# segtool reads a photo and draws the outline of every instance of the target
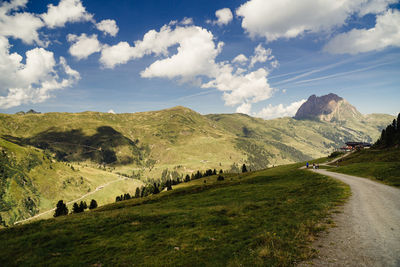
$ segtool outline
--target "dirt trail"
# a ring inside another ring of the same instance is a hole
[[[123,176],[119,176],[119,178],[111,181],[102,185],[98,186],[95,190],[83,195],[76,199],[70,201],[65,204],[69,205],[75,202],[77,202],[87,197],[88,196],[93,194],[99,191],[100,190],[102,190],[109,185],[122,180],[127,179],[131,179]],[[22,220],[15,222],[15,224],[17,224],[25,222],[42,216],[46,214],[51,213],[55,211],[55,208],[52,209],[35,215],[35,216]]]
[[[343,212],[335,215],[333,219],[337,227],[331,229],[315,242],[314,247],[320,251],[319,256],[310,263],[301,263],[302,267],[311,264],[317,266],[400,266],[400,189],[388,186],[363,178],[337,173],[327,171],[327,170],[320,169],[314,171],[321,174],[329,176],[342,181],[351,187],[352,195],[343,208]]]

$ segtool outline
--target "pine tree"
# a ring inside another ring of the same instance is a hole
[[[247,168],[245,164],[243,164],[242,169],[242,173],[243,173],[247,172]]]
[[[218,174],[217,173],[216,169],[214,169],[212,174],[214,175]]]
[[[154,187],[153,194],[157,194],[161,192],[160,191],[156,183],[154,183]]]
[[[90,210],[94,209],[98,207],[98,205],[96,201],[97,200],[92,199],[90,203],[89,208]]]
[[[137,186],[135,193],[135,198],[139,198],[140,196],[140,190]]]
[[[167,180],[166,184],[167,190],[168,191],[172,190],[172,185],[171,180]]]
[[[80,213],[81,211],[81,210],[78,204],[76,202],[73,204],[72,213]]]
[[[188,175],[186,175],[184,182],[189,182],[190,180],[190,176]]]
[[[80,211],[80,212],[84,212],[85,209],[87,209],[87,205],[85,201],[81,201],[79,205]]]
[[[220,168],[219,174],[222,174],[223,172],[222,168],[221,170]]]
[[[65,203],[63,203],[63,200],[59,200],[57,204],[55,212],[53,216],[56,217],[66,215],[68,214],[68,209]]]

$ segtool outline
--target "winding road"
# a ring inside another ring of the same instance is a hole
[[[95,190],[83,195],[76,199],[70,201],[65,204],[69,205],[73,203],[76,202],[77,202],[87,197],[88,196],[93,194],[116,182],[126,179],[130,179],[128,178],[123,176],[119,176],[119,178],[115,180],[113,180],[107,183],[101,185],[96,188]],[[35,216],[22,220],[15,222],[15,224],[17,224],[25,222],[42,216],[46,214],[51,213],[55,211],[55,208],[52,209],[35,215]]]
[[[319,256],[310,263],[315,266],[400,266],[400,189],[378,183],[368,179],[328,171],[320,169],[313,171],[339,180],[347,184],[351,187],[352,195],[343,208],[343,212],[335,215],[333,219],[337,226],[331,229],[318,240],[314,244],[315,249],[319,250]],[[304,263],[300,265],[308,265]]]

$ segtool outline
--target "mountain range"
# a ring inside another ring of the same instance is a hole
[[[190,109],[180,106],[158,111],[118,114],[94,112],[70,113],[43,113],[32,112],[13,114],[0,114],[0,148],[1,152],[0,183],[0,214],[8,224],[53,208],[59,199],[69,201],[91,192],[113,180],[113,184],[102,190],[97,190],[91,197],[96,197],[100,205],[113,202],[116,195],[126,192],[133,192],[138,185],[148,182],[170,179],[181,178],[198,170],[214,169],[234,172],[238,171],[240,165],[246,164],[251,171],[278,165],[307,160],[326,155],[343,145],[347,141],[359,141],[372,142],[378,138],[382,129],[393,120],[394,116],[383,114],[363,115],[344,99],[334,94],[318,97],[313,95],[300,107],[295,116],[270,120],[256,118],[243,114],[216,114],[202,115]],[[130,179],[121,179],[121,174]]]

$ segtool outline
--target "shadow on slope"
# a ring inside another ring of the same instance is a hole
[[[4,139],[22,146],[29,145],[42,149],[49,150],[54,153],[57,159],[63,161],[81,161],[90,160],[102,164],[102,163],[109,164],[114,163],[127,164],[135,162],[139,165],[148,151],[148,146],[140,146],[138,138],[133,141],[111,127],[107,126],[102,126],[97,128],[97,133],[90,136],[84,134],[81,129],[74,129],[67,131],[61,131],[51,128],[32,137],[26,138],[20,138],[7,135],[3,136]],[[116,152],[124,147],[127,148],[122,155],[116,155]]]

